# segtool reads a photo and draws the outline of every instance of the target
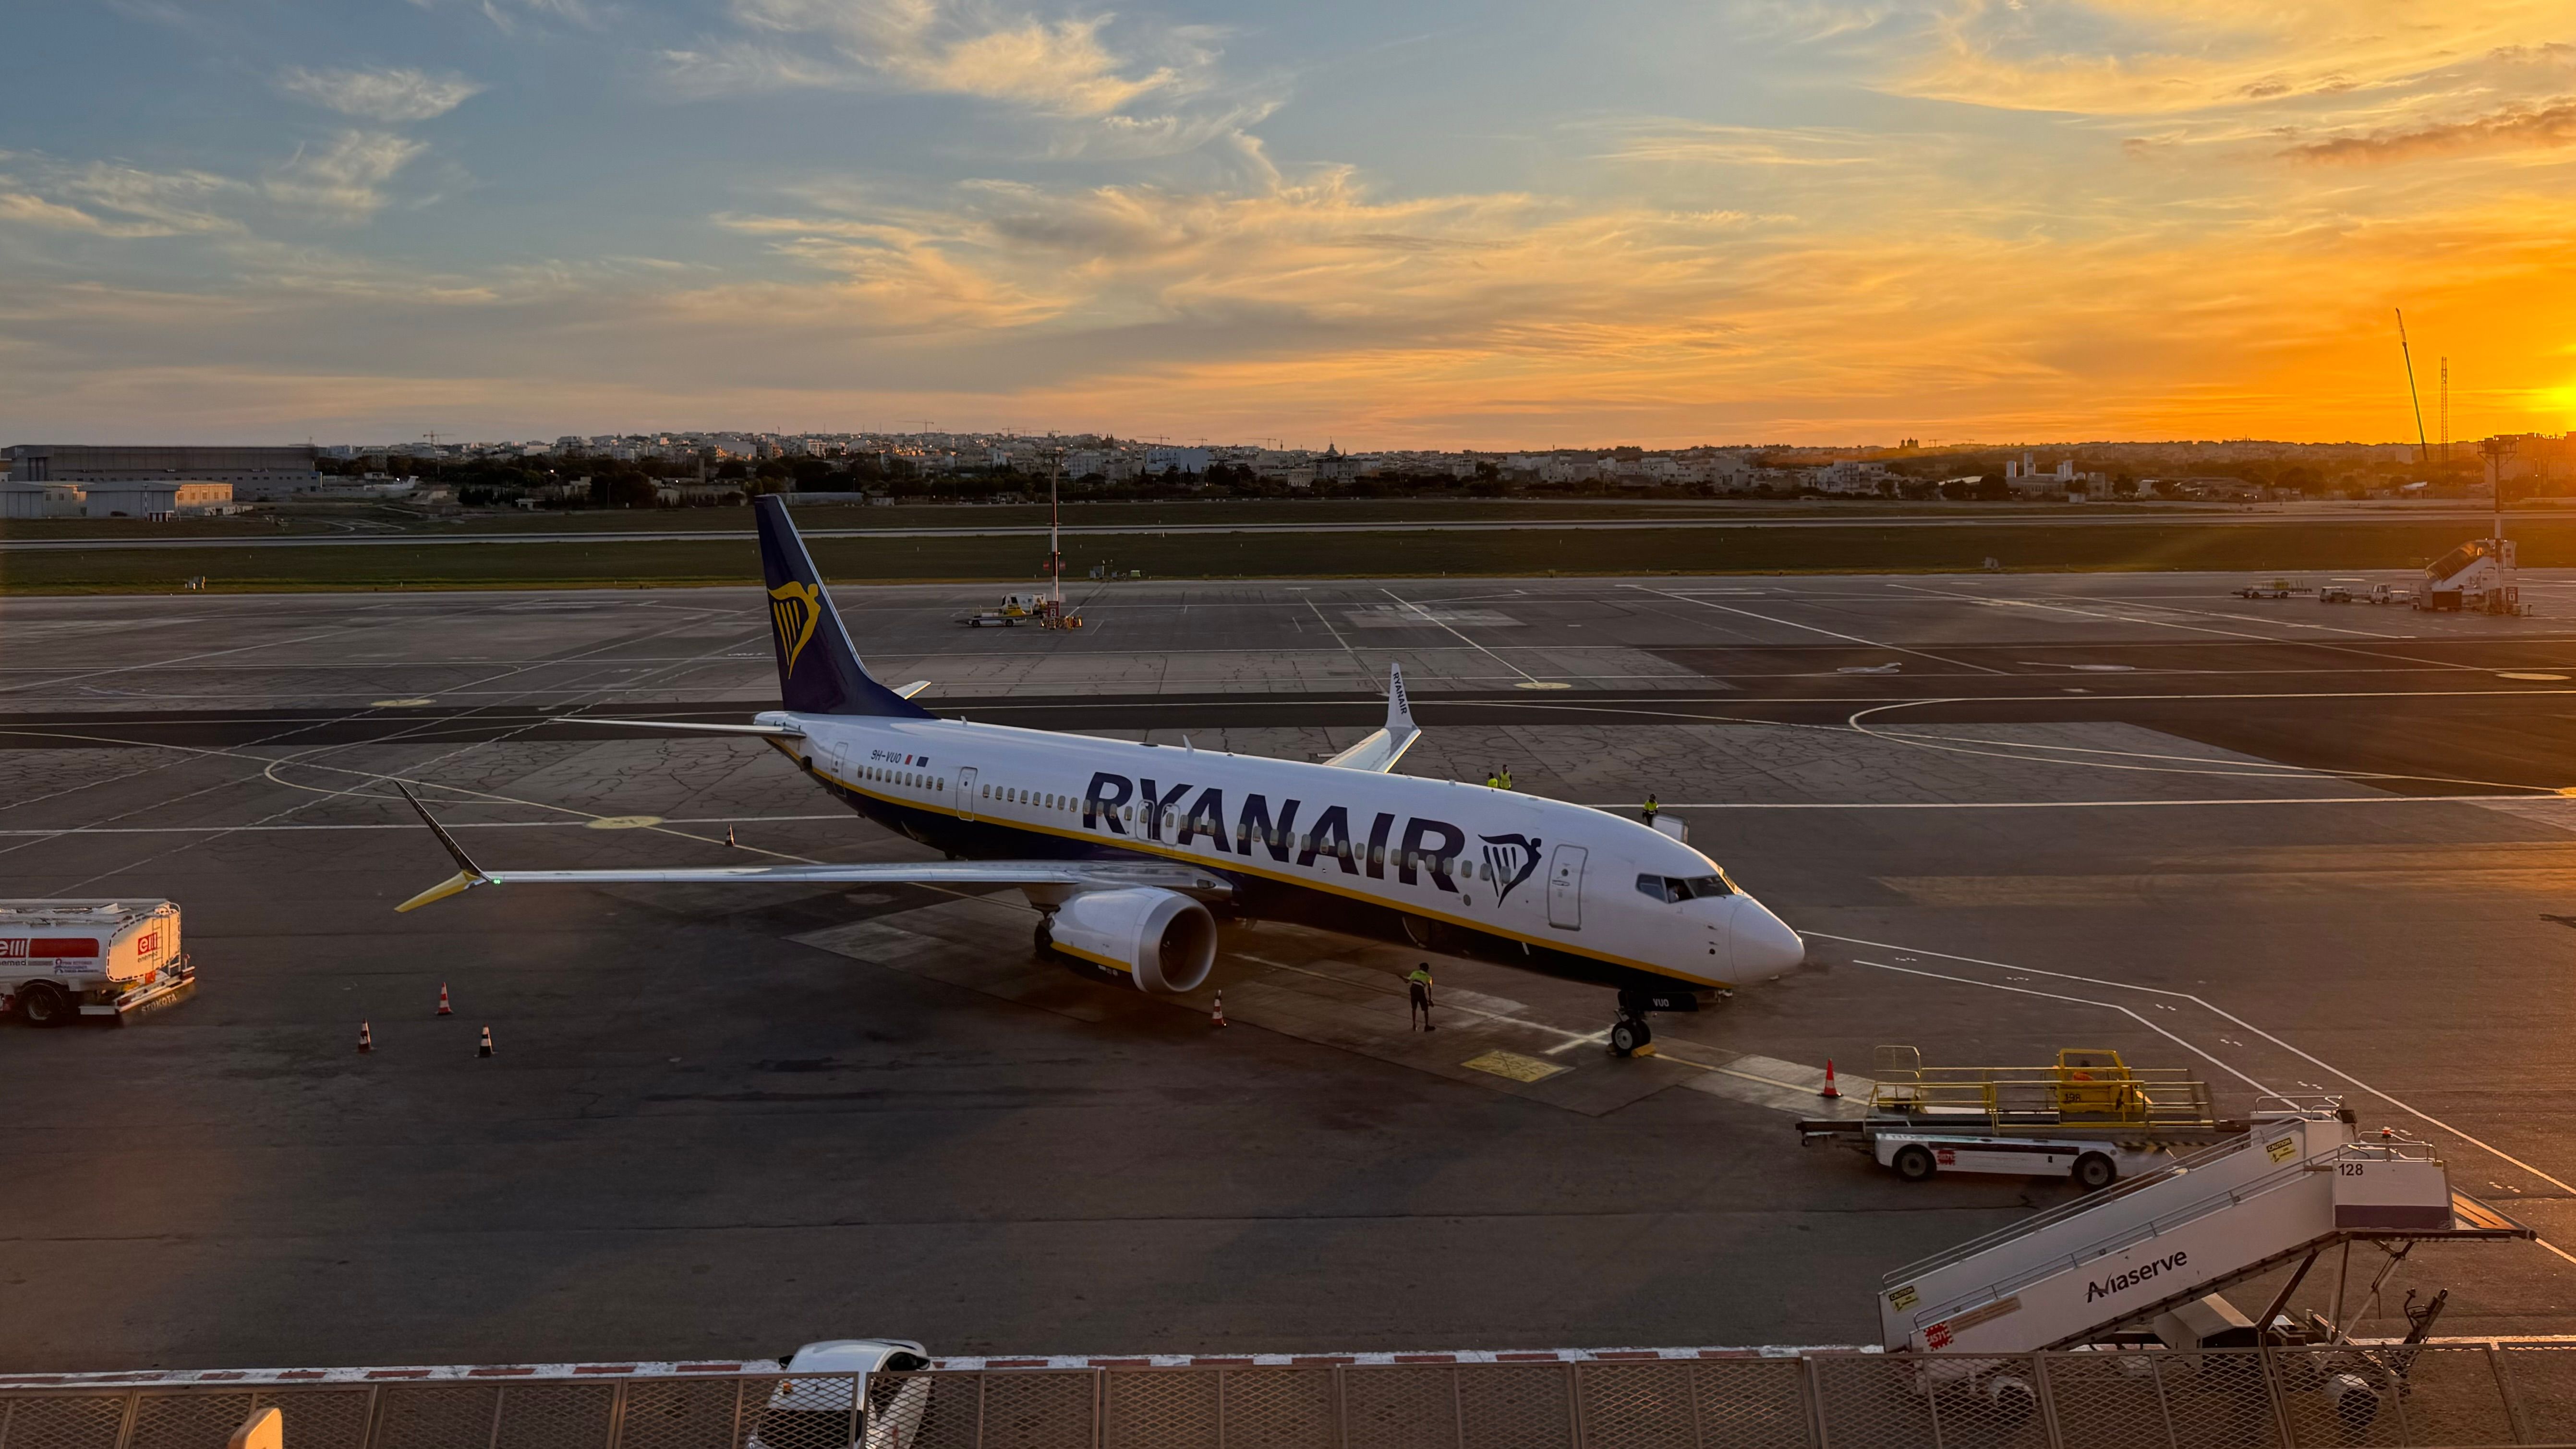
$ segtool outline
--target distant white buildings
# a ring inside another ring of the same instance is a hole
[[[1811,470],[1808,476],[1808,485],[1820,493],[1850,496],[1881,496],[1893,490],[1894,476],[1884,464],[1870,461],[1842,460]]]

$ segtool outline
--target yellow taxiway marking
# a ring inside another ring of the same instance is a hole
[[[433,703],[433,699],[426,697],[414,697],[416,698],[384,699],[371,702],[369,708],[394,708],[423,706]]]
[[[1533,1083],[1568,1070],[1564,1067],[1507,1050],[1494,1049],[1461,1064],[1465,1067],[1525,1083]]]
[[[585,823],[585,828],[596,830],[617,830],[650,828],[664,823],[664,817],[652,815],[629,815],[625,816],[606,816],[594,819]]]
[[[2540,682],[2565,682],[2570,676],[2564,674],[2536,672],[2501,671],[2495,676],[2503,679]]]

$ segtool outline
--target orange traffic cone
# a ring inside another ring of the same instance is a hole
[[[1832,1060],[1829,1058],[1827,1063],[1824,1084],[1819,1095],[1825,1099],[1838,1099],[1841,1095],[1838,1089]]]
[[[490,1058],[495,1054],[491,1031],[488,1025],[481,1027],[480,1043],[478,1049],[478,1058]]]
[[[439,989],[437,1009],[435,1015],[442,1017],[451,1016],[452,1012],[448,987],[443,981]]]
[[[362,1021],[358,1038],[357,1051],[361,1054],[371,1053],[372,1049],[371,1031],[368,1022]]]
[[[1231,1025],[1223,1013],[1221,990],[1216,995],[1211,1018],[1211,1026],[1217,1028],[1224,1028]]]

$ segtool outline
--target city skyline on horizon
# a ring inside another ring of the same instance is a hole
[[[730,412],[784,433],[911,430],[902,418],[1209,439],[1312,436],[1375,449],[1866,445],[1865,436],[2413,442],[2416,409],[2455,438],[2576,428],[2576,10],[2564,0],[2466,0],[2430,20],[2389,0],[2139,6],[2124,0],[1628,3],[1570,12],[1526,1],[1274,9],[1239,0],[1167,0],[1110,11],[1054,0],[424,0],[383,7],[114,0],[22,20],[22,69],[0,96],[0,437],[227,441],[628,432],[635,418]]]

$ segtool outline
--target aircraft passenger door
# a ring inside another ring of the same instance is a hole
[[[1587,854],[1586,848],[1572,845],[1559,845],[1553,853],[1547,892],[1549,921],[1551,926],[1571,930],[1580,928],[1580,892]]]
[[[960,818],[972,822],[975,818],[974,804],[977,770],[970,767],[958,770],[956,778]]]

